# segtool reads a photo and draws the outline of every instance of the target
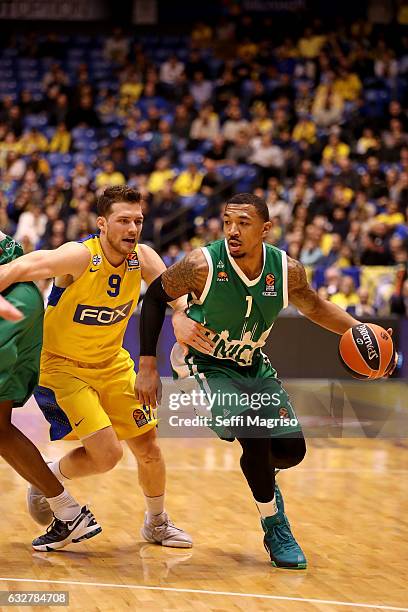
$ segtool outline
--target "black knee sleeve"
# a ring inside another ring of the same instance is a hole
[[[241,445],[243,452],[240,461],[241,467],[249,486],[256,501],[263,503],[269,502],[273,499],[275,482],[275,471],[273,466],[270,439],[263,439],[251,438],[243,439],[239,438],[238,440]]]
[[[299,433],[297,437],[284,437],[274,438],[270,439],[272,459],[274,467],[282,469],[293,467],[302,461],[306,453],[306,445],[303,434]]]

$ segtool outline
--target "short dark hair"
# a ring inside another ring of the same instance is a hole
[[[255,207],[258,214],[263,220],[265,222],[269,222],[269,213],[267,205],[265,200],[253,194],[249,193],[239,193],[234,195],[227,200],[226,205],[231,204],[251,205]]]
[[[106,188],[102,194],[99,197],[97,201],[97,215],[106,217],[110,214],[112,205],[117,202],[140,203],[141,201],[141,196],[140,192],[133,188],[123,185],[121,186],[114,186]]]

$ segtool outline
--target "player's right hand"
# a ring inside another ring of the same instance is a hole
[[[140,357],[139,368],[136,378],[135,388],[134,388],[136,400],[141,404],[155,408],[160,404],[162,395],[162,386],[159,374],[157,370],[155,358],[147,357]]]
[[[0,317],[10,321],[18,321],[23,318],[23,314],[11,304],[0,295]]]
[[[215,334],[203,325],[191,319],[182,311],[176,311],[173,315],[172,320],[175,336],[178,343],[183,349],[184,355],[188,354],[188,346],[190,346],[204,354],[211,354],[215,344],[211,339]]]

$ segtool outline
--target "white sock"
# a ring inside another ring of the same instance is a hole
[[[67,479],[62,473],[60,469],[60,460],[57,460],[49,464],[49,468],[60,482],[62,483]]]
[[[165,495],[153,497],[145,496],[147,512],[147,521],[151,521],[153,517],[161,514],[164,510],[164,499]]]
[[[74,519],[80,514],[81,510],[80,506],[67,490],[64,487],[64,491],[59,495],[55,497],[47,498],[47,500],[55,517],[63,521],[69,521]]]
[[[274,497],[270,502],[264,503],[259,502],[255,500],[258,510],[262,518],[265,518],[277,514],[278,510],[276,502]]]

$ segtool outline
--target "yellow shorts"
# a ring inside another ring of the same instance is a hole
[[[50,424],[50,440],[78,438],[83,439],[108,426],[112,425],[119,439],[128,439],[145,433],[156,426],[157,422],[155,411],[148,406],[143,406],[136,401],[134,394],[135,376],[134,363],[125,349],[121,350],[111,361],[100,364],[87,364],[78,362],[43,351],[41,357],[40,381],[34,395],[45,417]]]

